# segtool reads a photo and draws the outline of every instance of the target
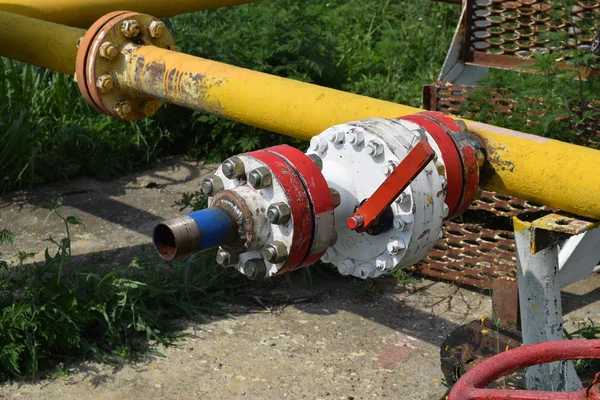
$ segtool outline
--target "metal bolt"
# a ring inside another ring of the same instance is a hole
[[[232,254],[224,250],[221,249],[217,252],[216,257],[216,262],[223,267],[228,267],[239,262],[239,256],[236,254]]]
[[[123,35],[128,38],[133,38],[139,35],[140,31],[140,27],[137,21],[133,20],[126,20],[122,22],[120,30]]]
[[[333,203],[334,208],[337,208],[341,203],[341,196],[339,192],[336,189],[330,188],[330,192],[333,202]]]
[[[155,101],[151,100],[150,100],[145,103],[143,108],[143,112],[146,117],[150,117],[154,115],[157,111],[158,109],[158,105]]]
[[[83,40],[83,37],[82,37],[78,39],[77,48],[79,48]]]
[[[276,203],[269,206],[267,210],[267,219],[272,223],[277,225],[281,225],[286,224],[290,220],[291,216],[291,211],[288,205],[284,203]]]
[[[316,164],[320,171],[323,167],[323,162],[322,158],[315,154],[309,154],[308,157]]]
[[[124,100],[119,102],[115,105],[114,111],[119,117],[124,119],[132,112],[132,108],[130,103],[128,101]]]
[[[393,255],[396,255],[406,248],[404,241],[401,239],[400,239],[389,242],[387,246],[388,252]]]
[[[226,177],[230,179],[234,179],[242,177],[245,173],[245,169],[244,165],[242,161],[239,157],[235,156],[224,161],[221,166],[223,173]]]
[[[349,275],[353,273],[355,267],[355,263],[352,260],[348,259],[342,262],[337,266],[338,268],[338,272],[343,275]]]
[[[109,42],[105,42],[100,46],[99,51],[99,53],[101,57],[107,59],[107,60],[111,60],[117,56],[118,54],[118,50],[113,43]]]
[[[268,168],[264,167],[260,167],[255,169],[248,174],[248,182],[253,188],[257,189],[265,188],[271,186],[273,181],[271,173]]]
[[[287,259],[288,255],[288,251],[286,245],[279,241],[275,241],[266,245],[263,252],[263,255],[267,261],[274,264],[278,264],[283,262]]]
[[[456,124],[465,132],[467,131],[467,127],[466,123],[462,120],[455,120]]]
[[[363,134],[360,130],[354,129],[350,129],[346,134],[346,138],[349,143],[356,146],[356,145],[360,145],[363,141]]]
[[[366,279],[372,277],[374,274],[374,269],[372,264],[368,263],[359,266],[358,274],[362,279]]]
[[[148,29],[151,37],[155,38],[159,38],[163,36],[166,32],[166,28],[165,24],[161,21],[152,21],[149,26]]]
[[[438,235],[438,240],[442,239],[443,237],[443,231],[440,231]]]
[[[224,189],[223,182],[218,176],[212,175],[211,176],[205,177],[202,182],[201,186],[201,190],[204,195],[208,196],[212,196],[218,192]]]
[[[247,261],[246,261],[243,267],[243,272],[249,279],[254,280],[261,280],[265,278],[267,270],[264,262],[260,259],[252,259]]]
[[[371,141],[367,143],[367,153],[372,156],[374,157],[379,155],[384,152],[383,151],[383,145],[380,143],[376,141]]]
[[[325,252],[321,258],[321,261],[326,262],[332,262],[335,257],[336,257],[337,253],[337,252],[333,247],[329,247],[326,252]]]
[[[449,208],[445,203],[443,206],[443,218],[446,218],[449,214]]]
[[[384,271],[387,269],[389,262],[389,260],[385,259],[377,259],[375,264],[375,268],[379,271]]]
[[[388,161],[387,164],[382,167],[382,172],[387,176],[389,176],[395,169],[397,165],[396,164],[394,161]]]
[[[398,230],[403,231],[405,228],[406,223],[402,217],[398,217],[394,219],[393,224],[394,228]]]
[[[476,154],[478,161],[478,166],[481,167],[482,167],[485,162],[485,156],[483,152],[479,149],[476,150]]]
[[[325,138],[319,135],[312,138],[311,137],[310,144],[310,149],[320,154],[324,153],[327,150],[328,144]]]
[[[103,75],[99,77],[98,77],[96,82],[96,86],[99,91],[103,93],[109,92],[109,91],[113,89],[114,85],[114,83],[113,78],[109,75]]]
[[[344,141],[344,132],[335,129],[331,129],[328,133],[327,135],[329,140],[330,141],[334,143],[340,143]]]

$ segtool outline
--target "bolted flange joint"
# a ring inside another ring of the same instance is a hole
[[[169,49],[175,46],[175,41],[171,33],[162,22],[149,15],[125,11],[118,11],[103,16],[90,27],[79,43],[76,61],[76,81],[83,98],[90,107],[99,112],[120,119],[132,121],[150,117],[163,105],[164,101],[141,94],[127,87],[126,72],[131,51],[135,48],[149,45]],[[125,107],[120,103],[125,103],[129,105]],[[148,29],[140,28],[148,25]]]

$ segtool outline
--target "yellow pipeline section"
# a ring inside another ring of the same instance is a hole
[[[333,125],[370,117],[398,117],[423,111],[419,109],[295,81],[150,46],[138,47],[131,45],[122,71],[115,71],[117,84],[186,107],[209,112],[238,122],[306,140]],[[478,137],[487,154],[481,187],[596,219],[600,219],[600,180],[597,175],[600,164],[600,151],[465,120],[470,131]],[[0,51],[3,55],[72,74],[74,67],[76,38],[82,36],[83,31],[20,17],[22,24],[17,23],[15,15],[10,22],[5,13],[0,12]],[[12,39],[10,46],[6,47],[7,39]],[[15,31],[5,26],[9,22]],[[48,27],[55,27],[52,33]]]
[[[0,0],[0,10],[56,23],[79,27],[88,27],[100,17],[113,11],[128,10],[149,14],[158,17],[168,17],[200,10],[206,10],[255,2],[259,0],[175,0],[171,1],[165,0]]]
[[[44,67],[68,74],[74,74],[78,41],[85,34],[85,30],[74,28],[34,19],[15,14],[0,11],[0,55],[6,57]]]

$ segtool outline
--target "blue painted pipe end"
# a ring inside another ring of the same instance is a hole
[[[156,226],[153,233],[153,242],[156,249],[160,256],[166,260],[173,260],[185,257],[198,252],[216,247],[226,243],[233,234],[235,227],[233,221],[227,213],[219,208],[208,208],[168,220]]]

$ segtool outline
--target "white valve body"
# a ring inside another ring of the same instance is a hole
[[[342,274],[365,278],[376,277],[400,268],[411,266],[427,256],[436,241],[440,238],[443,218],[449,213],[445,201],[447,185],[444,175],[444,164],[437,144],[423,128],[409,121],[374,118],[334,126],[312,138],[308,154],[317,154],[323,161],[322,172],[330,188],[337,190],[341,197],[341,203],[335,210],[335,227],[338,237],[337,243],[329,248],[321,260],[335,265]],[[347,227],[346,222],[363,200],[369,198],[418,141],[426,137],[437,156],[413,181],[392,205],[394,223],[390,230],[376,235],[355,232]]]

